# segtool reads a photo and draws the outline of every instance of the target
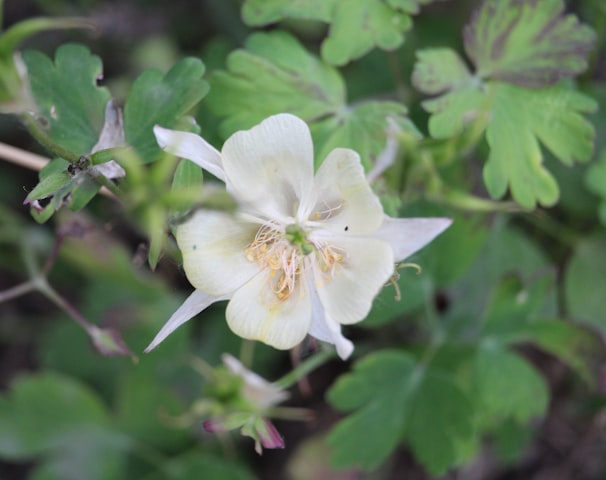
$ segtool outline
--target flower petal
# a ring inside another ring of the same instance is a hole
[[[260,226],[254,223],[244,221],[238,216],[214,210],[198,210],[188,220],[177,227],[176,234],[177,243],[182,253],[184,270],[190,283],[196,288],[216,296],[229,295],[245,283],[259,271],[259,265],[246,259],[246,249],[253,239]]]
[[[314,261],[314,271],[318,295],[324,307],[327,317],[341,324],[349,324],[356,323],[364,319],[369,312],[374,298],[392,275],[394,270],[393,254],[389,244],[380,240],[368,238],[345,238],[336,236],[330,244],[346,251],[346,256],[342,261],[335,263],[333,273],[322,271],[318,264]]]
[[[393,218],[385,215],[383,223],[379,229],[373,236],[388,242],[393,249],[395,261],[398,262],[403,260],[417,251],[429,243],[438,235],[451,225],[453,219],[445,218]]]
[[[301,210],[308,210],[300,213],[312,222],[320,221],[334,231],[341,233],[348,232],[347,235],[361,235],[373,232],[381,225],[384,215],[382,205],[371,189],[365,176],[358,154],[352,150],[339,148],[332,151],[327,157],[316,174],[313,197],[314,205],[301,205]]]
[[[340,324],[331,319],[326,316],[324,309],[319,299],[315,286],[311,282],[308,286],[312,300],[312,319],[309,331],[310,335],[321,341],[334,344],[338,354],[341,359],[345,360],[350,356],[354,349],[353,343],[342,335]]]
[[[253,278],[234,293],[226,309],[226,316],[229,327],[235,334],[248,339],[259,340],[278,349],[290,349],[300,343],[305,337],[308,331],[311,320],[311,301],[303,282],[298,282],[294,290],[288,298],[280,300],[270,287],[270,270],[266,269]]]
[[[257,408],[262,409],[268,408],[288,399],[289,394],[274,384],[267,381],[263,378],[245,367],[238,359],[226,353],[222,354],[222,360],[225,366],[233,373],[242,378],[244,382],[243,389],[243,396]]]
[[[189,159],[221,180],[225,182],[225,176],[222,165],[221,156],[218,151],[201,137],[193,133],[167,129],[156,125],[153,130],[159,145],[162,149],[182,158]]]
[[[296,207],[301,198],[309,195],[313,181],[313,146],[309,129],[304,121],[292,115],[280,114],[268,118],[250,130],[237,132],[226,141],[222,150],[223,165],[230,190],[241,202],[250,204],[257,210],[265,214],[268,218],[279,219],[286,217],[294,217]]]
[[[226,298],[217,297],[207,294],[199,290],[195,290],[173,314],[164,325],[150,344],[144,351],[148,353],[159,344],[175,330],[184,323],[195,316],[213,303],[220,300],[224,300]]]

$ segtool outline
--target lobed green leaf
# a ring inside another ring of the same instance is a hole
[[[127,98],[124,110],[124,122],[125,138],[128,144],[134,147],[144,163],[155,161],[162,151],[158,146],[153,133],[153,127],[157,124],[166,128],[197,129],[191,121],[184,118],[208,92],[208,84],[201,78],[205,70],[203,63],[199,60],[194,58],[185,58],[175,65],[165,74],[156,69],[147,70],[136,79]]]
[[[412,76],[412,83],[418,90],[424,93],[434,95],[457,89],[466,83],[471,82],[472,78],[469,70],[462,59],[456,52],[449,48],[434,48],[416,51],[416,55],[417,59]]]
[[[82,384],[61,375],[47,373],[22,378],[14,382],[9,393],[0,398],[0,453],[4,458],[21,459],[28,458],[67,445],[79,432],[88,428],[103,429],[108,428],[109,417],[100,399]]]
[[[432,473],[442,473],[458,461],[461,445],[473,436],[472,414],[471,405],[464,394],[450,377],[443,373],[418,366],[408,354],[394,351],[384,351],[368,356],[355,364],[353,372],[342,376],[328,393],[329,402],[338,409],[355,412],[337,424],[327,439],[334,451],[333,464],[339,468],[357,466],[367,469],[372,469],[382,462],[403,439],[407,439],[416,455]],[[363,442],[362,438],[372,438],[373,442]]]
[[[482,78],[505,81],[519,86],[537,88],[552,85],[561,79],[573,77],[583,72],[587,67],[587,57],[593,48],[596,37],[591,28],[580,24],[575,15],[564,15],[565,6],[563,0],[486,0],[475,13],[464,31],[465,47],[467,53],[477,67],[477,74]]]
[[[350,0],[346,2],[338,2],[333,13],[333,17],[328,37],[324,41],[321,48],[322,57],[329,63],[335,65],[345,65],[350,61],[364,55],[376,46],[385,50],[394,50],[404,43],[404,33],[411,28],[412,22],[409,15],[379,0]]]
[[[27,67],[31,90],[38,109],[37,118],[40,128],[44,129],[55,143],[78,156],[88,154],[97,142],[104,123],[106,105],[110,98],[109,92],[106,88],[97,86],[97,82],[102,76],[102,65],[100,59],[83,46],[72,44],[60,46],[56,53],[54,62],[44,54],[36,51],[27,51],[23,53],[23,59]]]
[[[292,113],[309,122],[327,115],[334,115],[342,109],[345,101],[345,87],[342,78],[334,68],[327,65],[311,54],[293,37],[287,33],[278,31],[269,33],[257,33],[250,36],[246,43],[246,50],[236,50],[227,59],[228,72],[215,72],[210,79],[212,89],[206,103],[216,115],[227,117],[220,125],[220,133],[226,137],[238,130],[248,129],[270,115],[285,112]]]
[[[297,18],[330,22],[334,8],[339,0],[245,0],[242,9],[242,18],[247,25],[254,26],[262,26],[279,21],[285,18]]]
[[[487,424],[497,423],[507,418],[511,418],[520,423],[524,423],[535,417],[543,415],[547,409],[549,398],[549,393],[545,380],[528,362],[515,353],[506,350],[493,342],[483,342],[480,346],[476,354],[473,365],[472,378],[474,389],[474,401],[478,406],[481,423]]]
[[[346,2],[335,0],[246,0],[242,8],[242,17],[249,26],[262,26],[288,18],[296,18],[321,21],[330,24],[329,34],[322,44],[321,50],[323,59],[332,65],[343,65],[364,55],[375,47],[387,50],[394,50],[404,43],[404,33],[409,30],[412,24],[410,15],[419,13],[420,7],[435,0],[350,0]]]
[[[583,240],[576,245],[571,259],[566,269],[564,280],[564,294],[569,315],[574,319],[594,325],[602,330],[606,329],[606,318],[604,314],[606,310],[606,296],[597,293],[606,280],[606,257],[604,253],[606,246],[606,238],[603,234]]]

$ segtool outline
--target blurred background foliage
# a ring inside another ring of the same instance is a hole
[[[546,153],[545,164],[560,186],[560,200],[554,207],[525,210],[457,208],[456,197],[439,205],[412,171],[405,169],[377,186],[386,207],[403,216],[450,215],[456,219],[451,229],[412,259],[423,268],[421,276],[412,269],[400,270],[401,302],[393,302],[394,289],[383,290],[366,322],[347,330],[362,354],[384,349],[354,366],[332,360],[311,374],[307,384],[293,389],[290,404],[314,410],[313,421],[275,423],[286,439],[286,450],[265,450],[261,458],[254,453],[250,439],[207,434],[197,420],[185,426],[177,420],[204,394],[205,381],[191,366],[192,354],[215,366],[224,352],[239,356],[242,342],[226,329],[223,304],[214,307],[176,332],[149,356],[140,353],[189,291],[174,244],[163,236],[154,272],[148,265],[150,225],[141,211],[171,180],[161,165],[150,168],[157,180],[130,211],[101,195],[80,212],[62,211],[42,226],[32,220],[22,200],[38,181],[37,173],[0,162],[0,292],[27,282],[30,271],[42,271],[49,256],[55,260],[47,278],[51,287],[100,328],[120,331],[132,355],[106,357],[93,349],[85,332],[39,289],[0,304],[0,479],[283,479],[430,479],[606,479],[606,381],[604,337],[606,330],[606,113],[601,109],[588,117],[597,130],[593,161],[569,168]],[[204,137],[219,148],[228,133],[225,102],[239,103],[243,97],[227,99],[221,83],[229,52],[242,47],[254,30],[243,22],[238,0],[36,0],[5,0],[4,27],[34,16],[83,16],[98,26],[96,32],[66,31],[38,33],[21,46],[54,56],[58,47],[71,41],[83,44],[103,60],[103,85],[123,104],[135,79],[149,67],[168,71],[187,55],[204,61],[211,92],[194,113]],[[410,119],[422,135],[428,135],[428,114],[420,107],[424,96],[411,85],[416,49],[447,46],[462,53],[462,30],[479,0],[450,0],[426,5],[416,17],[402,47],[393,52],[376,49],[340,69],[349,105],[368,98],[405,105]],[[578,80],[578,88],[603,104],[606,97],[606,11],[602,0],[567,1],[567,8],[596,31],[598,40],[587,71]],[[462,162],[437,161],[442,179],[464,192],[487,198],[481,170],[490,148],[481,140]],[[311,52],[320,52],[327,27],[316,21],[289,19],[279,24]],[[273,380],[293,368],[289,355],[258,344],[255,348],[254,371]],[[0,137],[3,142],[46,155],[15,116],[0,115]],[[431,370],[420,387],[390,391],[390,368],[404,377],[420,363]],[[364,407],[365,390],[355,386],[369,377],[378,382],[378,413]],[[406,187],[399,198],[393,183],[404,178]],[[53,250],[59,236],[62,240],[55,259]],[[397,424],[396,432],[387,432],[384,426]],[[403,411],[400,403],[411,401],[411,408]],[[381,145],[368,147],[374,155]]]

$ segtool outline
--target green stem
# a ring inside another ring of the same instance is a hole
[[[31,135],[41,144],[56,155],[63,158],[71,163],[75,163],[79,161],[80,156],[62,147],[54,142],[40,125],[33,115],[28,113],[26,113],[21,115],[21,119]]]
[[[251,340],[243,339],[240,350],[240,360],[243,365],[248,368],[252,368],[251,367],[253,363],[254,353],[256,342]]]
[[[294,384],[300,379],[304,377],[312,371],[334,357],[336,353],[332,350],[325,350],[317,353],[308,358],[290,372],[274,383],[278,387],[282,389],[288,388]]]
[[[102,174],[100,174],[93,177],[94,181],[107,189],[113,196],[117,200],[121,200],[123,197],[123,193],[121,189],[113,182]]]

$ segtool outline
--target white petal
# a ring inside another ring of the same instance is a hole
[[[314,262],[314,272],[318,294],[326,312],[326,316],[341,324],[351,324],[363,320],[369,312],[374,298],[383,287],[393,273],[394,269],[393,253],[388,243],[370,238],[335,238],[331,243],[346,251],[346,256],[342,261],[335,263],[332,279],[329,272],[322,272],[318,264]]]
[[[181,158],[189,159],[221,180],[225,181],[225,176],[222,165],[221,156],[219,152],[211,145],[198,135],[190,132],[177,131],[164,128],[156,125],[153,130],[158,143],[161,148]]]
[[[373,232],[381,225],[384,216],[383,209],[378,198],[372,191],[365,176],[358,154],[352,150],[340,148],[332,151],[324,161],[316,175],[313,198],[314,205],[302,205],[301,210],[306,210],[302,215],[308,216],[310,221],[320,221],[332,230],[349,235],[366,234]]]
[[[452,219],[446,218],[393,218],[385,215],[383,223],[377,232],[372,235],[376,237],[388,242],[391,246],[394,252],[395,261],[398,262],[403,260],[429,243],[438,235],[444,231],[452,223]]]
[[[226,316],[228,324],[232,331],[241,337],[254,340],[259,340],[278,349],[290,349],[300,343],[305,337],[308,331],[311,320],[311,301],[303,282],[299,281],[295,289],[287,299],[280,301],[270,287],[270,274],[267,268],[234,293],[226,309]]]
[[[246,249],[253,240],[260,226],[253,223],[242,221],[240,217],[231,214],[213,210],[198,210],[188,220],[177,227],[176,234],[177,243],[182,253],[184,270],[189,281],[196,288],[216,296],[230,294],[259,272],[260,268],[257,263],[249,261],[246,257]]]
[[[181,325],[195,316],[214,302],[226,299],[209,295],[199,290],[195,290],[174,313],[164,325],[150,344],[145,350],[145,354],[149,352],[153,349]]]
[[[269,218],[278,219],[285,217],[294,217],[296,208],[301,198],[309,195],[313,181],[313,146],[309,128],[301,119],[289,114],[280,114],[269,117],[250,130],[237,132],[226,141],[222,150],[223,165],[231,192],[243,203],[250,204]]]
[[[350,356],[354,349],[353,343],[342,335],[340,324],[326,316],[324,309],[317,295],[316,289],[313,285],[309,285],[309,291],[311,292],[312,304],[312,320],[309,331],[309,334],[321,341],[333,344],[335,345],[337,352],[341,359],[345,360]]]
[[[263,408],[268,408],[289,398],[288,392],[282,390],[255,373],[249,370],[236,358],[224,352],[221,358],[226,367],[233,373],[241,377],[244,381],[243,391],[245,398],[258,407]]]

